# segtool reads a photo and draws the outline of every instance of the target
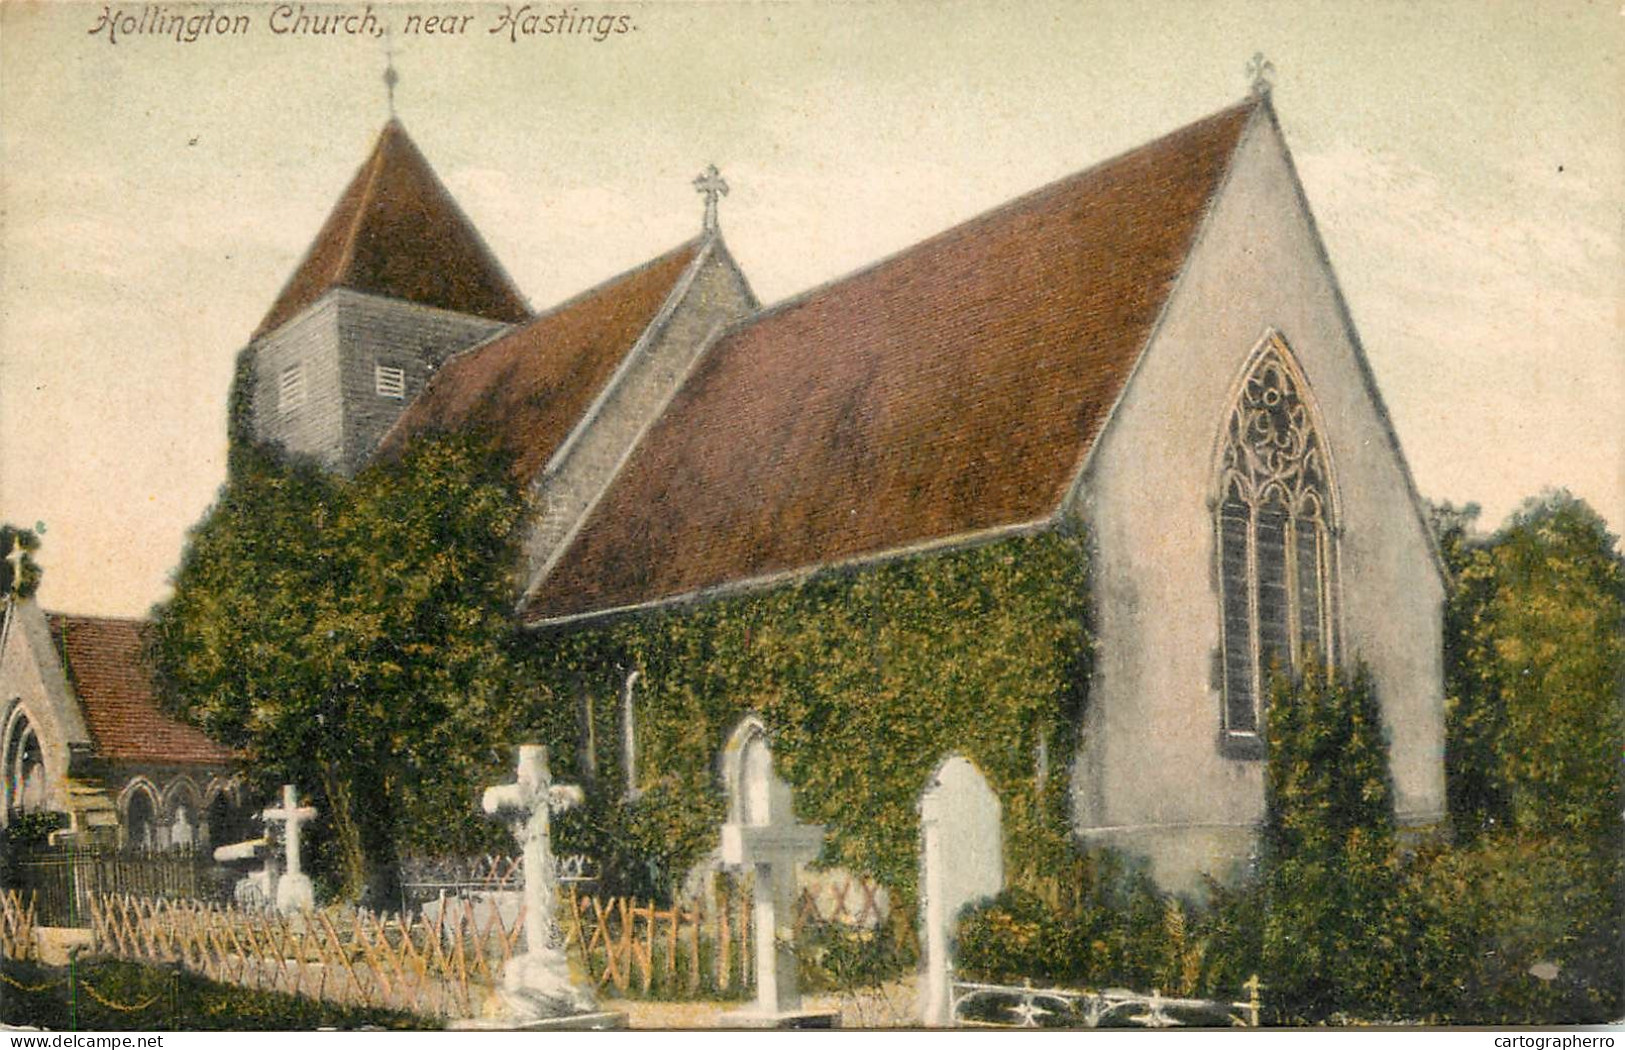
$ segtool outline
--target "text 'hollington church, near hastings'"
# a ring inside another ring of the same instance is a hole
[[[422,434],[472,428],[495,436],[534,500],[516,576],[515,614],[528,630],[558,631],[795,582],[830,567],[871,565],[1079,525],[1086,529],[1095,651],[1077,754],[1041,757],[1071,778],[1071,825],[1080,838],[1140,855],[1170,887],[1236,869],[1254,848],[1264,805],[1262,707],[1270,662],[1363,662],[1381,701],[1400,822],[1425,828],[1443,814],[1442,567],[1403,457],[1312,217],[1265,86],[1241,102],[965,222],[858,272],[764,308],[723,240],[716,205],[727,186],[712,168],[695,182],[706,203],[700,235],[560,304],[535,314],[398,121],[392,118],[242,353],[238,375],[251,436],[346,475]],[[93,696],[31,692],[6,648],[2,697],[36,742],[26,755],[6,732],[6,808],[68,807],[67,708],[83,707],[80,748],[108,750]],[[50,625],[13,631],[36,664],[71,655]],[[109,802],[127,810],[127,783],[111,782]]]

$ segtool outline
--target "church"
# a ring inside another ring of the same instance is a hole
[[[1091,656],[1074,725],[985,755],[1059,791],[1070,835],[1138,857],[1172,889],[1236,875],[1248,862],[1264,810],[1264,708],[1271,665],[1368,668],[1382,707],[1401,824],[1426,830],[1444,819],[1443,567],[1407,466],[1320,237],[1264,83],[1243,100],[1123,154],[1036,190],[860,270],[780,303],[762,305],[723,239],[717,208],[728,187],[713,167],[694,181],[705,207],[698,235],[558,305],[535,313],[399,122],[392,118],[239,358],[237,395],[247,435],[347,476],[426,433],[476,429],[506,448],[534,507],[515,574],[515,617],[538,645],[619,624],[683,616],[840,574],[863,575],[1047,535],[1083,536]],[[616,695],[583,704],[584,771],[607,751],[633,795],[656,759],[673,762],[674,748],[642,743],[643,726],[661,717],[660,667],[618,665]],[[975,720],[975,687],[964,693],[920,694],[914,706]],[[891,763],[911,734],[867,737],[871,765]],[[722,743],[709,728],[684,761],[701,767]],[[745,695],[728,701],[748,712],[767,700]],[[824,804],[810,788],[797,806]]]
[[[62,814],[60,833],[82,843],[108,843],[132,849],[199,848],[236,840],[247,827],[247,811],[255,800],[245,798],[237,756],[194,727],[179,722],[161,711],[144,651],[145,623],[136,620],[46,613],[31,597],[11,593],[0,599],[0,756],[4,772],[0,801],[0,829],[28,814]]]

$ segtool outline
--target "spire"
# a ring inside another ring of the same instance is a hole
[[[728,184],[721,176],[716,166],[712,164],[692,181],[697,192],[705,198],[705,209],[703,223],[703,232],[714,233],[719,229],[718,218],[718,200],[729,192]]]
[[[523,298],[397,119],[392,117],[380,134],[374,148],[339,199],[306,254],[253,336],[258,338],[283,324],[336,286],[506,322],[519,322],[530,315]]]

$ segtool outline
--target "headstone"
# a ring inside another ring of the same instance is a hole
[[[500,1018],[457,1024],[458,1028],[498,1027],[526,1029],[549,1028],[625,1028],[626,1015],[598,1012],[591,992],[574,984],[555,921],[556,877],[550,839],[551,815],[584,801],[580,787],[552,783],[546,747],[525,744],[520,749],[516,783],[487,788],[481,804],[486,814],[508,820],[523,850],[525,952],[510,959],[504,971]]]
[[[174,848],[186,848],[193,845],[194,835],[194,829],[191,823],[185,805],[179,805],[176,810],[170,829],[170,845]]]
[[[723,755],[722,774],[729,801],[729,820],[722,828],[720,856],[724,865],[754,872],[753,914],[757,999],[750,1009],[724,1015],[723,1023],[743,1027],[834,1027],[836,1014],[810,1013],[801,1010],[792,927],[796,885],[796,865],[816,859],[822,849],[825,833],[823,826],[796,823],[790,788],[773,770],[771,749],[763,722],[749,715],[733,733]]]
[[[929,781],[920,799],[921,833],[921,921],[922,969],[920,1003],[922,1024],[941,1027],[951,1023],[951,986],[955,928],[961,910],[969,903],[998,894],[1003,887],[1001,803],[977,768],[965,758],[953,756],[944,761]]]
[[[240,905],[252,908],[268,907],[274,900],[277,877],[276,861],[270,849],[270,840],[265,837],[219,846],[212,852],[216,863],[238,868],[257,860],[262,861],[261,868],[238,879],[233,888],[233,900]]]
[[[278,911],[287,914],[310,910],[314,907],[313,886],[308,876],[302,872],[301,845],[301,826],[315,819],[319,813],[312,807],[298,805],[298,794],[294,785],[284,784],[282,790],[281,806],[265,809],[261,815],[263,821],[282,821],[285,825],[283,837],[285,860],[285,872],[275,881],[275,904]]]

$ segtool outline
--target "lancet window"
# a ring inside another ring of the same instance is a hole
[[[1329,667],[1334,656],[1335,530],[1331,485],[1324,443],[1314,424],[1307,390],[1283,343],[1273,336],[1250,368],[1225,426],[1216,525],[1222,628],[1223,726],[1227,740],[1258,740],[1262,733],[1265,701],[1272,668],[1288,671],[1316,659]]]

